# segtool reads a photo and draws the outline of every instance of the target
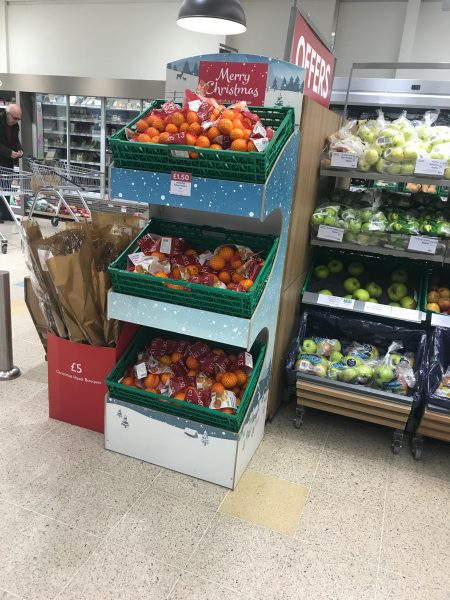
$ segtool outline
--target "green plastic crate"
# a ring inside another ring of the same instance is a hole
[[[429,291],[429,281],[432,275],[439,275],[442,279],[446,279],[450,282],[450,265],[438,266],[440,267],[429,268],[424,274],[423,281],[422,298],[421,309],[430,315],[437,314],[443,314],[439,312],[432,311],[427,308],[427,298]],[[450,319],[450,316],[447,317]]]
[[[393,257],[378,255],[377,256],[349,251],[323,248],[324,249],[318,249],[314,256],[307,274],[305,280],[302,291],[302,295],[306,292],[317,292],[321,289],[327,289],[329,286],[333,292],[334,285],[329,281],[336,282],[342,281],[351,275],[345,273],[345,266],[352,262],[360,262],[366,267],[370,275],[368,276],[364,275],[356,278],[370,281],[375,280],[385,290],[391,283],[389,279],[390,272],[396,269],[402,269],[407,271],[409,275],[407,286],[410,293],[416,293],[417,297],[417,305],[416,310],[420,310],[423,299],[423,291],[422,274],[426,267],[419,270],[415,260],[413,265],[410,261]],[[320,264],[325,264],[334,259],[341,260],[344,264],[344,271],[336,275],[331,274],[329,278],[320,281],[320,284],[316,285],[317,289],[311,289],[311,284],[314,277],[314,269]],[[378,301],[381,303],[389,304],[390,301],[384,293]]]
[[[228,150],[218,150],[194,147],[190,145],[141,143],[127,140],[124,128],[109,138],[109,143],[116,167],[131,169],[169,173],[174,170],[188,172],[197,177],[221,179],[257,183],[264,183],[267,179],[274,164],[283,147],[294,130],[295,120],[294,109],[290,107],[249,107],[250,111],[259,115],[264,125],[273,128],[275,132],[267,147],[262,152],[239,152]],[[133,120],[127,127],[131,128],[154,108],[158,108],[166,101],[157,99],[149,108]],[[175,151],[194,151],[199,155],[197,159],[176,157],[171,154]]]
[[[106,385],[112,398],[151,408],[155,410],[184,418],[237,433],[240,429],[256,387],[264,359],[266,348],[265,344],[255,342],[251,353],[253,357],[254,367],[247,386],[236,413],[232,415],[168,397],[163,396],[133,387],[124,385],[119,382],[128,368],[136,363],[139,352],[154,338],[163,334],[171,339],[188,338],[179,334],[164,332],[151,328],[141,327],[129,347],[123,354],[113,369],[106,378]],[[230,346],[217,343],[215,347],[222,348],[225,352],[234,353],[239,350]],[[205,340],[210,346],[212,341]],[[196,342],[197,339],[189,338]]]
[[[274,236],[232,231],[206,226],[202,226],[152,219],[138,236],[110,266],[108,270],[114,291],[130,295],[249,319],[252,315],[261,297],[275,258],[279,239]],[[212,250],[219,245],[227,243],[248,246],[264,258],[265,262],[250,290],[245,293],[167,278],[163,279],[146,274],[127,271],[127,256],[139,250],[136,241],[149,232],[165,236],[185,237],[195,248],[203,247]],[[183,285],[186,290],[168,288],[167,284]]]

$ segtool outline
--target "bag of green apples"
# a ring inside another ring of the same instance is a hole
[[[286,366],[287,377],[289,385],[295,384],[297,376],[314,375],[318,377],[360,386],[371,387],[395,394],[409,395],[414,403],[420,400],[420,387],[417,383],[423,372],[425,363],[426,333],[420,330],[411,330],[400,326],[381,323],[374,320],[347,317],[329,310],[316,308],[305,310],[301,316],[298,334],[289,347]]]

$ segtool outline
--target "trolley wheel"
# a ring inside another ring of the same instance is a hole
[[[403,432],[399,430],[395,430],[393,434],[391,449],[392,448],[393,455],[399,455],[403,444]]]
[[[415,460],[421,460],[422,456],[423,448],[423,436],[419,435],[417,435],[412,438],[411,449],[413,456]]]
[[[2,243],[1,246],[1,251],[4,255],[5,254],[7,253],[7,249],[8,247],[7,243]]]
[[[51,220],[51,224],[55,227],[57,227],[59,224],[60,219],[57,217],[53,217]]]
[[[296,417],[294,420],[294,428],[299,429],[303,423],[304,422],[305,408],[297,405],[296,410]]]

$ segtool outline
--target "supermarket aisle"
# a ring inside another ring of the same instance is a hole
[[[450,599],[450,444],[426,441],[423,463],[415,463],[406,450],[395,459],[390,452],[390,432],[382,428],[310,411],[301,430],[292,428],[293,406],[283,408],[267,429],[266,436],[236,493],[104,450],[101,435],[48,419],[45,356],[23,300],[23,276],[26,271],[16,235],[6,256],[0,255],[0,268],[11,271],[15,362],[22,368],[23,376],[14,382],[0,383],[0,501],[2,513],[0,524],[0,598],[87,600],[122,599],[219,600],[232,599],[274,600],[329,599],[413,600],[417,598]]]

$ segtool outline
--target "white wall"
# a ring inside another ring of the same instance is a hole
[[[4,0],[0,0],[0,72],[7,72],[7,46],[6,23],[6,4]]]
[[[218,52],[219,43],[225,41],[225,37],[194,33],[183,30],[176,23],[180,2],[124,2],[113,2],[67,3],[51,2],[27,3],[11,2],[8,8],[8,20],[10,56],[10,72],[36,74],[115,78],[165,79],[165,64],[172,60],[204,53]]]
[[[411,60],[425,62],[450,62],[450,11],[445,12],[441,10],[441,2],[422,2],[420,10],[418,22]],[[416,77],[420,78],[441,80],[443,79],[450,80],[450,71],[419,71]]]

